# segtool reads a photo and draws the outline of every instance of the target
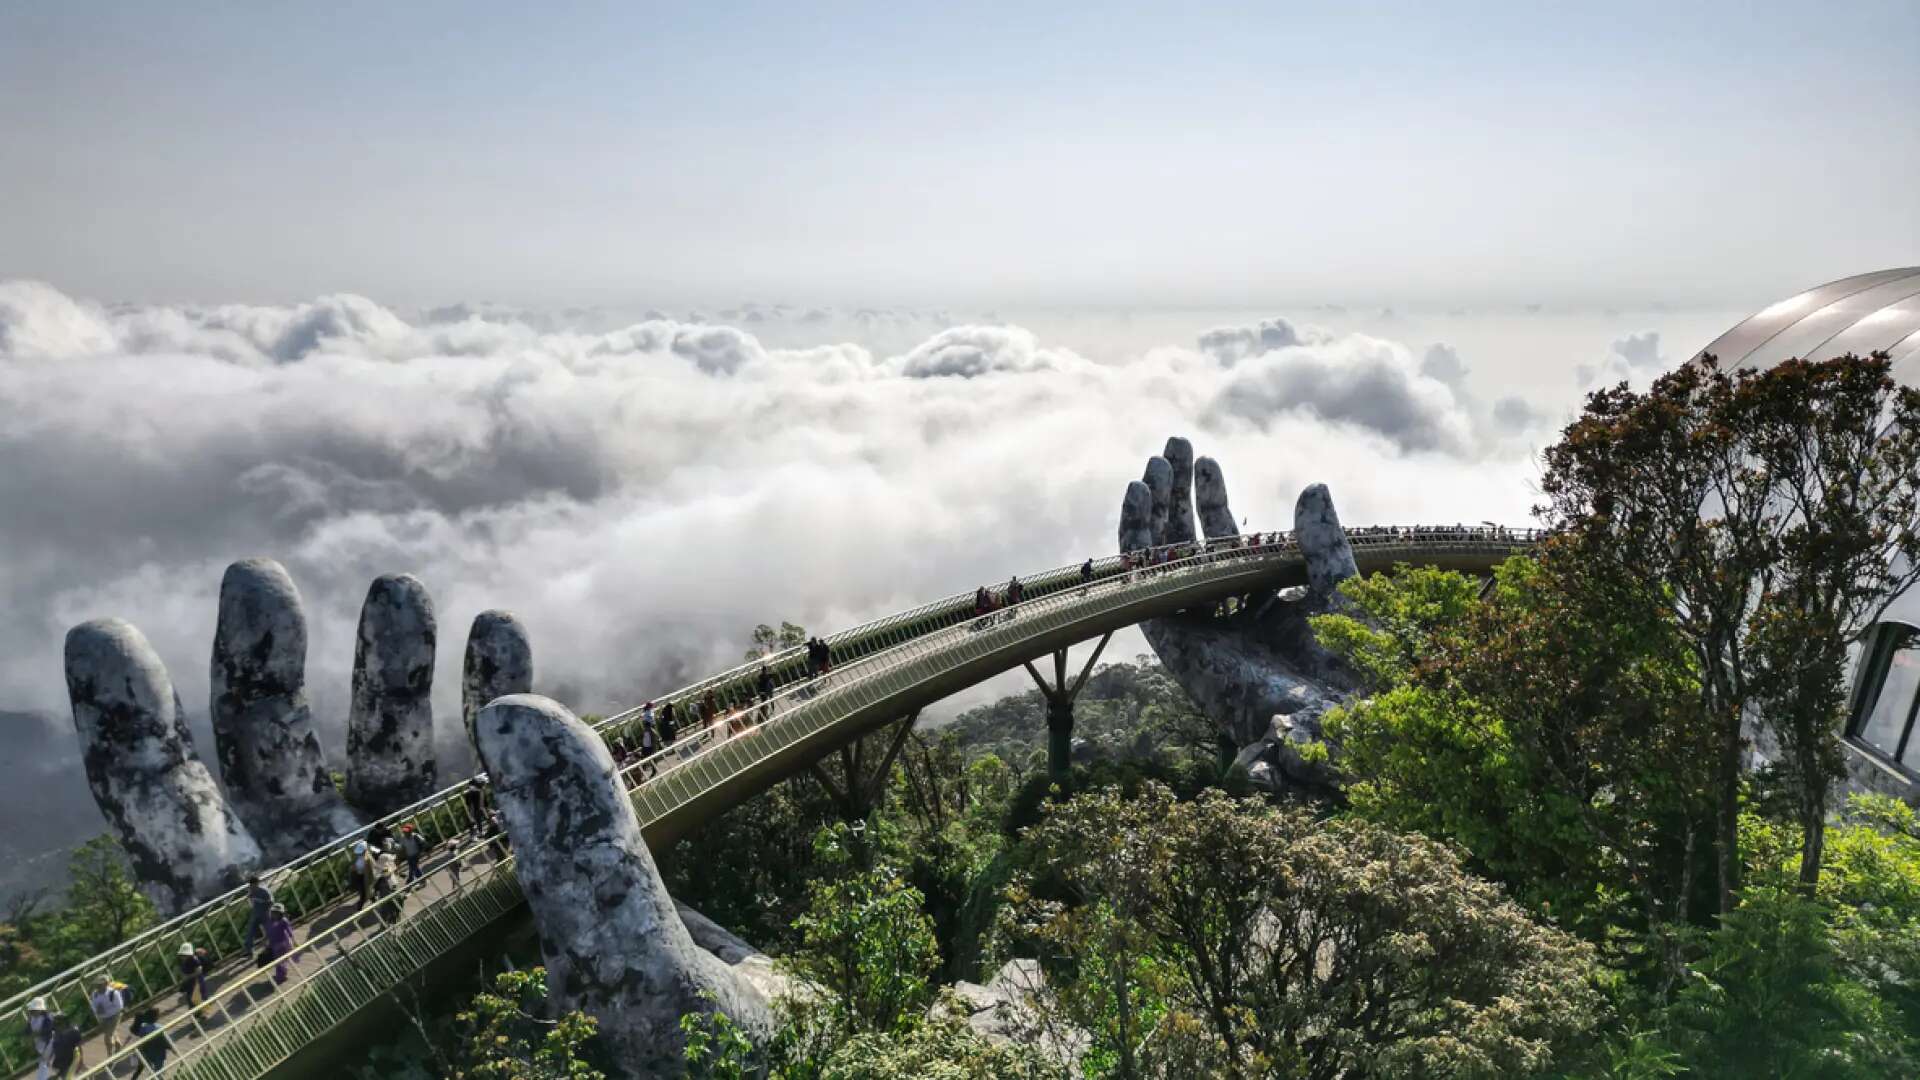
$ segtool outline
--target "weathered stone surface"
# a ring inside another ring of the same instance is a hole
[[[1320,717],[1356,688],[1352,671],[1316,642],[1306,617],[1325,608],[1324,598],[1341,577],[1353,573],[1353,556],[1324,485],[1316,485],[1304,492],[1296,508],[1302,552],[1315,585],[1303,595],[1269,593],[1254,597],[1231,617],[1201,611],[1141,623],[1142,632],[1168,671],[1227,738],[1240,747],[1248,765],[1264,759],[1298,783],[1320,783],[1326,778],[1325,770],[1301,755],[1301,734],[1281,738],[1273,735],[1275,717],[1285,718],[1287,732],[1319,735]],[[1194,461],[1185,440],[1169,440],[1167,458],[1172,469],[1169,517],[1160,533],[1142,538],[1142,523],[1151,524],[1151,501],[1138,502],[1131,484],[1121,517],[1119,539],[1122,550],[1194,536],[1191,512],[1182,513],[1179,493],[1191,488],[1204,535],[1214,538],[1239,534],[1220,468],[1210,457]]]
[[[1034,1047],[1072,1074],[1078,1074],[1079,1062],[1093,1042],[1085,1030],[1050,1023],[1035,1000],[1048,994],[1046,975],[1036,959],[1017,958],[1009,961],[985,985],[962,981],[953,985],[953,1001],[965,1010],[960,1016],[979,1037],[994,1044]],[[929,1012],[936,1015],[948,1007],[946,1002],[936,1002]]]
[[[1121,552],[1129,552],[1153,546],[1155,533],[1152,526],[1153,518],[1153,498],[1147,485],[1139,480],[1128,484],[1121,509],[1119,536]]]
[[[390,814],[436,791],[437,767],[434,749],[431,692],[436,636],[434,609],[426,587],[412,575],[390,574],[374,579],[359,618],[348,732],[348,800],[371,816]]]
[[[286,861],[360,827],[331,779],[313,724],[304,679],[307,638],[305,614],[299,593],[285,569],[270,559],[248,559],[231,564],[223,577],[210,674],[210,706],[217,753],[229,803],[274,863]]]
[[[1175,436],[1167,440],[1162,456],[1169,464],[1172,476],[1166,528],[1158,542],[1167,543],[1183,543],[1195,539],[1192,512],[1192,487],[1194,460],[1191,444],[1186,438]]]
[[[676,901],[678,912],[692,940],[697,946],[731,967],[737,977],[749,984],[769,1002],[809,991],[800,982],[780,969],[773,960],[756,948],[695,910]]]
[[[1149,459],[1141,481],[1147,485],[1152,497],[1151,533],[1156,536],[1165,534],[1171,511],[1173,469],[1170,463],[1163,457],[1156,456]]]
[[[129,855],[142,887],[162,911],[172,914],[239,885],[245,873],[261,865],[261,852],[247,828],[230,812],[213,779],[195,753],[180,701],[162,662],[142,634],[123,619],[99,619],[72,628],[65,641],[65,672],[85,769],[94,798]]]
[[[622,1074],[638,1078],[683,1073],[683,1041],[677,1022],[683,1013],[723,1011],[759,1040],[771,1032],[771,1016],[764,998],[717,958],[696,946],[661,880],[630,803],[614,776],[614,763],[604,743],[590,728],[552,700],[528,694],[500,698],[482,709],[476,723],[477,744],[517,857],[517,874],[539,929],[553,1003],[559,1009],[581,1009],[596,1017]]]
[[[514,614],[502,610],[487,610],[476,616],[470,629],[464,657],[462,709],[465,728],[470,742],[474,736],[474,725],[479,711],[494,699],[511,694],[530,693],[532,688],[532,655],[529,637],[524,626]]]
[[[1331,599],[1339,583],[1358,574],[1357,565],[1350,543],[1337,515],[1329,490],[1325,484],[1316,483],[1303,490],[1296,503],[1294,530],[1305,556],[1311,593],[1324,602]]]
[[[1209,539],[1238,536],[1238,531],[1235,519],[1229,505],[1223,473],[1217,462],[1209,457],[1201,457],[1194,463],[1193,472],[1194,500],[1203,535]]]

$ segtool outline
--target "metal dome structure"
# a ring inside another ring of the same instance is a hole
[[[1885,352],[1893,359],[1895,374],[1907,383],[1920,385],[1920,267],[1906,267],[1859,275],[1818,286],[1771,305],[1719,336],[1695,356],[1714,355],[1727,368],[1764,368],[1790,358],[1824,360],[1843,355]]]
[[[1727,368],[1764,368],[1791,358],[1823,360],[1849,354],[1888,353],[1896,379],[1920,387],[1920,267],[1906,267],[1859,275],[1821,285],[1771,305],[1722,334],[1693,357],[1715,356]],[[1847,729],[1851,778],[1857,786],[1882,791],[1920,803],[1920,587],[1898,597],[1866,637],[1854,664],[1852,710]]]

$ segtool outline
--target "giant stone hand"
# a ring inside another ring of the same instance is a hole
[[[285,569],[269,559],[234,562],[222,582],[210,673],[210,706],[224,796],[197,755],[166,668],[136,628],[119,620],[99,620],[76,627],[67,639],[66,670],[76,730],[96,802],[132,857],[138,876],[163,911],[178,911],[233,887],[249,870],[285,861],[363,827],[365,822],[431,794],[437,781],[430,694],[435,638],[432,605],[423,585],[407,575],[387,575],[375,581],[363,612],[353,676],[353,711],[349,727],[348,796],[335,789],[314,725],[305,684],[307,621],[301,596]],[[495,696],[528,689],[532,662],[523,628],[502,612],[476,619],[468,653],[508,659],[469,673],[468,695]]]
[[[1304,745],[1319,740],[1321,716],[1357,689],[1353,670],[1316,641],[1307,619],[1336,603],[1339,582],[1358,573],[1354,557],[1326,486],[1316,483],[1303,491],[1295,505],[1294,532],[1306,562],[1309,584],[1305,590],[1269,591],[1249,597],[1230,614],[1194,610],[1140,624],[1144,635],[1172,677],[1215,724],[1222,738],[1240,749],[1239,760],[1262,776],[1261,762],[1296,784],[1317,785],[1329,781],[1324,768],[1301,754]],[[1209,457],[1194,459],[1188,439],[1170,437],[1163,454],[1149,459],[1142,479],[1128,484],[1120,515],[1119,544],[1122,552],[1195,541],[1195,514],[1205,540],[1239,536],[1220,465]]]

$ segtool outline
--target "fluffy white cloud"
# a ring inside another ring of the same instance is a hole
[[[781,617],[829,630],[1005,576],[1111,550],[1122,490],[1169,434],[1186,433],[1225,466],[1237,514],[1280,528],[1301,486],[1328,481],[1349,521],[1518,519],[1528,506],[1528,461],[1479,439],[1474,413],[1401,345],[1372,338],[1249,327],[1231,368],[1212,347],[1166,346],[1105,363],[1041,341],[1021,327],[975,324],[930,331],[897,352],[875,345],[919,317],[866,313],[881,333],[858,343],[795,331],[857,320],[796,310],[763,325],[782,346],[740,328],[656,317],[609,328],[602,313],[544,315],[465,305],[407,319],[360,296],[282,307],[100,308],[38,285],[0,283],[0,586],[0,707],[66,721],[60,641],[73,622],[110,613],[138,623],[167,660],[191,712],[202,712],[218,582],[228,560],[264,554],[285,562],[309,604],[311,693],[331,750],[340,750],[355,620],[369,580],[383,571],[413,571],[431,588],[443,630],[435,700],[444,720],[455,715],[461,647],[470,619],[487,606],[517,609],[532,628],[538,687],[588,711],[610,710],[737,659],[745,627]],[[457,724],[444,724],[444,746],[458,747]],[[83,783],[70,761],[63,782]]]
[[[1677,362],[1662,353],[1659,332],[1648,330],[1627,335],[1614,341],[1606,355],[1599,362],[1579,364],[1575,370],[1581,387],[1608,386],[1625,382],[1637,390],[1644,389],[1659,375],[1677,366]]]
[[[1274,418],[1287,413],[1302,414],[1371,432],[1405,451],[1435,451],[1468,454],[1475,443],[1471,416],[1453,389],[1418,366],[1403,345],[1361,335],[1351,335],[1310,345],[1296,344],[1263,351],[1236,364],[1233,375],[1215,398],[1210,416],[1219,424],[1239,419],[1266,430]]]

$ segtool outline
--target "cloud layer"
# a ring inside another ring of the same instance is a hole
[[[382,571],[414,572],[431,588],[444,632],[436,686],[444,746],[458,750],[457,667],[467,623],[487,606],[518,610],[532,630],[538,687],[588,711],[617,708],[737,658],[752,623],[787,618],[825,630],[1110,548],[1123,487],[1170,433],[1183,432],[1224,464],[1237,515],[1279,528],[1301,486],[1328,481],[1349,521],[1518,519],[1528,503],[1526,456],[1510,444],[1515,429],[1539,433],[1532,406],[1479,408],[1460,357],[1270,320],[1099,363],[1004,324],[949,325],[898,351],[883,346],[912,320],[870,312],[871,338],[772,348],[861,322],[842,313],[761,309],[740,326],[654,316],[612,327],[594,315],[530,315],[461,305],[407,318],[361,296],[333,296],[287,307],[104,307],[28,282],[0,284],[0,602],[0,707],[66,725],[59,642],[72,623],[110,613],[139,624],[167,660],[191,714],[203,714],[217,584],[227,561],[262,554],[285,563],[310,607],[309,681],[330,753],[339,758],[354,624],[368,582]]]

